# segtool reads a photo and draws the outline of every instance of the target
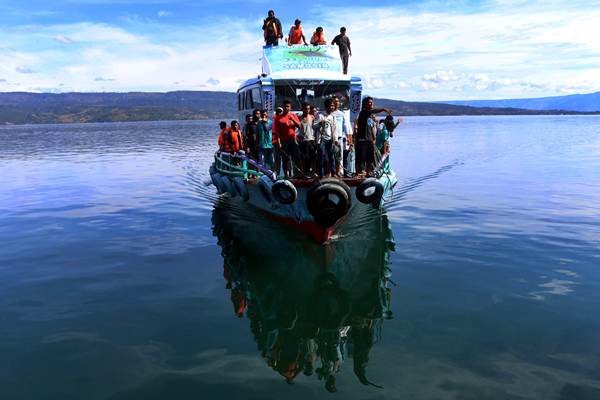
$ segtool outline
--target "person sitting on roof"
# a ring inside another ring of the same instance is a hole
[[[263,33],[266,46],[278,46],[279,39],[283,38],[281,23],[279,19],[275,17],[275,14],[273,10],[268,10],[268,17],[264,20],[262,30],[263,28]]]
[[[294,45],[298,45],[302,44],[307,45],[307,43],[303,31],[300,20],[296,19],[294,23],[289,32],[288,39],[288,46]]]
[[[310,43],[313,45],[325,45],[327,42],[325,37],[324,32],[322,27],[317,27],[315,32],[313,34]]]

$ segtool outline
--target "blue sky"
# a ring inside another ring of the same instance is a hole
[[[38,92],[103,91],[236,90],[239,81],[258,74],[262,40],[260,27],[267,10],[273,7],[287,30],[295,18],[301,18],[308,34],[318,25],[323,26],[329,41],[344,24],[352,41],[354,54],[350,62],[351,73],[363,77],[368,93],[376,96],[408,100],[491,99],[547,96],[600,91],[600,1],[555,0],[539,1],[502,0],[482,1],[394,1],[360,2],[338,1],[296,3],[305,7],[291,6],[292,2],[240,1],[94,0],[14,1],[0,0],[0,91],[34,91]]]

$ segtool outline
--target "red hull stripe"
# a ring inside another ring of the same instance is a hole
[[[334,231],[335,227],[325,228],[319,225],[313,221],[303,221],[299,223],[294,219],[268,213],[266,214],[272,219],[283,224],[293,227],[308,235],[319,244],[323,244],[325,242],[330,238]]]

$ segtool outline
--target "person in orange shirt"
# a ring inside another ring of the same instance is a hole
[[[314,32],[310,42],[313,45],[323,45],[327,44],[323,29],[322,27],[317,27],[315,32]]]
[[[230,126],[229,133],[227,142],[229,146],[229,153],[237,153],[241,149],[242,141],[242,136],[239,123],[235,120],[232,120]]]
[[[299,168],[299,164],[301,157],[296,138],[296,130],[301,127],[301,122],[297,115],[291,111],[291,103],[288,99],[283,102],[283,112],[274,121],[273,130],[277,137],[280,145],[279,152],[281,153],[284,169],[285,176],[289,178],[293,175],[293,168]]]
[[[289,32],[288,39],[288,45],[298,45],[302,44],[307,45],[307,43],[301,25],[301,21],[297,18],[294,23]]]
[[[242,141],[240,127],[239,123],[235,120],[233,120],[229,129],[226,128],[226,124],[223,120],[220,124],[221,128],[221,132],[219,135],[219,139],[218,141],[221,151],[225,151],[233,154],[240,150]]]
[[[227,130],[227,124],[225,121],[221,121],[219,125],[220,127],[220,131],[218,136],[218,140],[219,150],[222,151],[226,151],[225,134]]]

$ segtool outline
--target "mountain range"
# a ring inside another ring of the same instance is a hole
[[[236,94],[229,92],[195,91],[178,91],[165,93],[151,92],[105,93],[40,93],[16,92],[0,93],[0,124],[68,123],[167,120],[230,119],[237,117]],[[505,107],[477,106],[458,104],[409,102],[387,99],[375,99],[377,106],[391,108],[396,115],[408,116],[463,115],[522,115],[545,114],[579,114],[584,112],[560,109],[537,109],[533,110]]]
[[[563,110],[585,112],[596,112],[600,111],[600,91],[595,93],[537,98],[511,99],[497,100],[476,100],[435,102],[438,103],[478,107],[504,107],[525,109],[534,110]]]

